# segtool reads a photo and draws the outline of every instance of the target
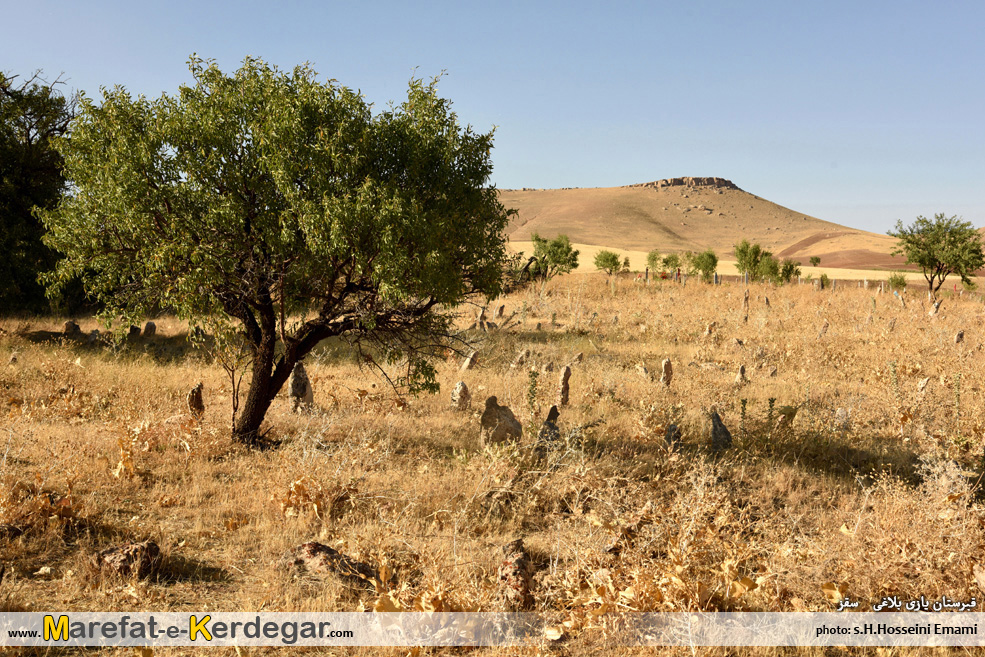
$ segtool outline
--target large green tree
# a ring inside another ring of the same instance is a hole
[[[171,308],[190,322],[208,323],[224,335],[243,333],[251,365],[245,403],[234,418],[233,437],[245,443],[256,443],[265,413],[295,366],[323,339],[340,335],[368,362],[403,366],[397,382],[413,389],[437,389],[431,359],[443,350],[452,331],[448,310],[473,295],[492,297],[499,292],[505,253],[504,230],[511,214],[498,202],[496,189],[490,185],[492,136],[461,127],[447,100],[438,96],[435,82],[411,81],[406,101],[375,115],[359,93],[332,82],[319,82],[311,69],[303,65],[288,73],[249,57],[233,75],[224,74],[214,63],[193,58],[189,64],[195,83],[156,100],[134,98],[121,87],[104,91],[99,104],[83,98],[71,140],[59,143],[72,189],[58,208],[44,215],[48,244],[65,255],[48,281],[54,286],[82,274],[87,291],[106,304],[106,318],[122,315],[127,322],[156,307]]]
[[[35,208],[50,208],[57,204],[66,184],[61,171],[62,159],[51,143],[52,138],[66,134],[73,114],[74,102],[59,91],[60,81],[45,82],[39,72],[26,79],[0,73],[0,237],[0,311],[44,310],[47,306],[44,289],[38,281],[38,274],[54,266],[55,254],[42,243],[43,226],[35,214]]]
[[[928,291],[934,297],[949,274],[957,274],[965,283],[971,283],[970,276],[985,265],[981,236],[971,223],[962,220],[956,216],[947,217],[942,213],[935,215],[933,221],[919,215],[911,225],[905,227],[899,220],[894,230],[887,232],[891,236],[897,238],[898,244],[892,255],[904,255],[907,262],[919,265],[928,284]]]

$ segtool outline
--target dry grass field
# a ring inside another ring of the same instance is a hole
[[[980,293],[946,297],[936,317],[919,288],[908,295],[905,308],[890,294],[854,288],[817,292],[809,286],[751,286],[747,320],[741,286],[659,283],[645,287],[631,279],[572,274],[499,300],[519,324],[469,336],[478,344],[478,366],[462,373],[457,355],[440,365],[441,394],[400,399],[373,373],[358,366],[342,343],[323,344],[306,362],[316,392],[314,412],[291,414],[286,397],[278,397],[266,419],[277,448],[254,452],[230,443],[231,386],[221,367],[188,343],[185,326],[157,317],[158,335],[115,347],[60,339],[60,321],[0,321],[0,480],[0,559],[7,569],[0,591],[5,610],[306,611],[503,609],[496,575],[504,544],[522,537],[534,564],[534,610],[560,613],[566,636],[539,649],[423,650],[432,653],[588,655],[606,648],[606,611],[833,610],[839,590],[868,608],[882,596],[983,598],[974,569],[985,561],[985,509],[979,496],[985,426],[983,353],[985,309]],[[314,539],[394,576],[375,590],[352,589],[336,578],[299,577],[277,565],[286,549]],[[162,546],[163,565],[152,578],[125,580],[98,573],[89,558],[104,547],[146,538]],[[478,418],[488,394],[509,405],[525,427],[518,445],[482,448]],[[561,441],[544,452],[533,449],[537,431],[557,395],[558,369],[572,362],[571,399],[560,415]],[[732,450],[711,451],[709,412],[717,410],[735,440]],[[204,382],[206,414],[200,423],[188,414],[184,395],[199,381]],[[449,391],[461,379],[474,391],[471,412],[452,410]],[[730,655],[736,650],[622,649],[627,653]],[[671,450],[663,437],[670,422],[682,427],[682,445]],[[369,654],[369,649],[294,649],[294,653]],[[660,382],[660,363],[669,357],[675,371],[669,388]],[[796,650],[811,655],[873,652],[832,648]],[[795,651],[761,647],[742,653],[771,655]],[[531,349],[530,363],[510,367],[522,349]],[[785,407],[797,408],[792,424],[777,422]]]

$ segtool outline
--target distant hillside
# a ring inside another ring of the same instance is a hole
[[[846,268],[905,268],[904,259],[888,255],[896,243],[892,237],[850,228],[800,213],[744,191],[726,179],[684,177],[614,188],[538,190],[500,190],[501,201],[509,208],[516,208],[520,213],[507,229],[511,241],[528,241],[534,232],[548,238],[564,232],[574,242],[637,251],[647,251],[656,247],[663,253],[712,248],[723,258],[732,258],[733,245],[744,238],[758,243],[781,257],[790,257],[806,263],[811,256],[821,257],[822,266]]]

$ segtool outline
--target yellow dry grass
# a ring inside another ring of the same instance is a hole
[[[0,322],[0,437],[3,447],[0,525],[16,525],[24,534],[1,536],[4,609],[187,611],[345,611],[374,607],[382,595],[407,609],[500,610],[496,579],[503,544],[522,536],[536,568],[533,592],[537,610],[560,612],[569,623],[568,639],[542,648],[546,654],[591,654],[605,646],[605,610],[832,610],[831,584],[868,606],[883,596],[981,598],[972,570],[985,560],[985,510],[978,495],[985,427],[982,398],[983,303],[980,295],[948,296],[935,317],[920,294],[910,294],[905,308],[892,296],[854,288],[817,292],[806,286],[752,286],[747,322],[739,285],[653,284],[593,275],[563,277],[500,300],[521,325],[472,336],[479,344],[479,366],[461,373],[457,356],[440,365],[441,393],[400,402],[371,372],[361,369],[340,344],[324,344],[308,359],[317,408],[311,414],[292,414],[284,397],[275,400],[266,425],[281,447],[258,453],[229,443],[230,388],[220,367],[186,344],[185,328],[169,318],[157,319],[159,336],[118,348],[61,341],[56,320]],[[276,565],[285,549],[315,539],[397,576],[387,591],[353,591],[336,579],[299,579]],[[152,580],[123,581],[92,572],[89,555],[119,542],[149,538],[162,546],[165,567]],[[523,441],[516,447],[482,448],[477,413],[488,394],[509,405],[526,428]],[[572,365],[571,404],[560,412],[561,444],[540,460],[531,448],[539,423],[555,400],[558,369],[580,353],[585,359]],[[734,437],[735,447],[721,455],[710,452],[708,413],[718,411]],[[196,424],[185,409],[185,393],[200,380],[205,384],[206,415]],[[465,380],[476,398],[469,413],[452,411],[447,396],[457,380]],[[669,451],[663,436],[671,421],[683,429],[683,447]],[[529,348],[536,377],[510,365],[519,350]],[[782,405],[798,408],[792,426],[776,428]],[[659,383],[660,362],[672,360],[674,379],[668,388]],[[367,650],[321,649],[307,653],[366,654]],[[785,651],[763,647],[745,652],[771,656]],[[735,382],[742,364],[749,382]],[[479,654],[520,653],[488,648]]]

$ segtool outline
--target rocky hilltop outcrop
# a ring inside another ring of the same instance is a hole
[[[664,179],[652,182],[633,184],[625,187],[640,187],[657,189],[661,188],[678,186],[691,187],[707,187],[740,190],[737,186],[729,180],[716,177],[682,177],[678,178]]]

